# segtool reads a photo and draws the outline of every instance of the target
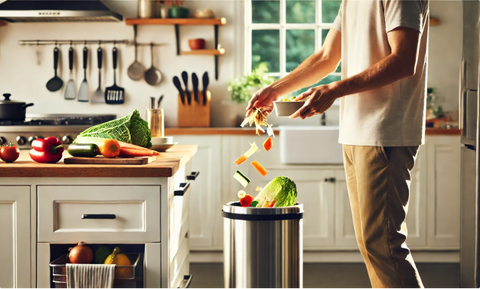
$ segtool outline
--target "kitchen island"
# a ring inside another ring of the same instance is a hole
[[[72,245],[82,241],[93,246],[101,244],[140,248],[142,258],[139,283],[144,287],[179,287],[187,281],[184,276],[189,274],[189,240],[188,236],[190,183],[186,180],[196,179],[197,173],[191,172],[191,160],[198,150],[197,145],[176,145],[167,152],[163,152],[153,162],[143,165],[96,165],[64,164],[63,161],[55,164],[40,164],[22,159],[13,163],[0,163],[0,230],[8,234],[0,233],[0,287],[49,287],[53,285],[50,264],[59,248]]]

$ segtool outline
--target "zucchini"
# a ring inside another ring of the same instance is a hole
[[[99,147],[95,144],[70,144],[68,147],[68,153],[73,156],[78,157],[94,157],[100,154],[100,152]]]
[[[233,176],[237,181],[245,187],[249,184],[250,180],[249,178],[244,175],[244,174],[237,170]]]

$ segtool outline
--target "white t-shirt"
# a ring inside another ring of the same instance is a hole
[[[418,30],[421,34],[418,52],[417,66],[415,75],[402,79],[383,87],[342,97],[340,101],[340,129],[339,142],[348,145],[381,146],[416,146],[424,143],[427,58],[428,26],[429,11],[428,0],[343,0],[338,15],[332,27],[341,32],[342,48],[342,79],[350,77],[363,71],[391,53],[386,33],[398,27],[406,27]]]

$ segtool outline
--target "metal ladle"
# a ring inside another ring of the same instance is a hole
[[[159,69],[155,68],[153,64],[153,48],[154,44],[152,43],[150,44],[151,56],[151,62],[152,62],[151,66],[145,73],[145,80],[148,84],[152,85],[156,85],[160,83],[162,79],[162,75]]]
[[[134,40],[135,54],[135,58],[134,62],[130,65],[127,71],[128,76],[133,80],[139,80],[143,78],[145,71],[145,67],[138,61],[137,60],[137,44],[136,40],[137,34],[137,27],[138,26],[134,25]]]

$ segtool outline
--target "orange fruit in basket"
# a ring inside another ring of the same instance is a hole
[[[129,259],[125,254],[121,253],[118,252],[120,252],[120,248],[119,247],[115,247],[112,253],[105,260],[104,264],[116,264],[117,266],[130,266],[132,265]],[[132,268],[119,268],[117,267],[115,270],[115,278],[118,279],[124,279],[132,277]]]

